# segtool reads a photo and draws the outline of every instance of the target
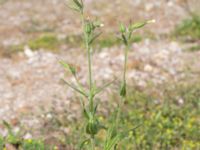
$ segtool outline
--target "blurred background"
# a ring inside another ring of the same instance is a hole
[[[200,0],[96,0],[84,0],[86,9],[85,15],[93,19],[98,18],[105,26],[101,29],[103,33],[99,39],[94,43],[93,64],[94,78],[98,85],[110,81],[114,78],[120,79],[122,73],[123,53],[124,48],[119,39],[119,22],[127,23],[155,19],[156,23],[149,25],[134,34],[128,63],[129,99],[126,106],[131,110],[126,112],[124,117],[128,125],[144,122],[144,127],[135,133],[136,144],[132,144],[126,149],[146,149],[150,148],[157,149],[162,145],[169,149],[200,149],[200,119],[199,115],[200,97]],[[62,149],[73,149],[73,145],[77,143],[77,132],[81,118],[80,106],[77,95],[59,81],[63,77],[67,80],[73,82],[73,78],[60,65],[58,61],[63,60],[75,66],[78,70],[78,76],[82,84],[87,85],[87,66],[86,55],[82,41],[81,21],[78,14],[67,7],[64,0],[0,0],[0,119],[9,123],[16,132],[20,131],[18,138],[28,139],[33,138],[42,138],[48,144],[56,145]],[[106,119],[112,110],[107,108],[116,106],[115,100],[119,98],[117,94],[117,83],[116,83],[100,96],[101,101],[100,112]],[[9,134],[4,125],[0,125],[0,135],[5,137]]]

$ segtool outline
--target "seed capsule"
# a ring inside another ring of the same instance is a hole
[[[123,83],[121,88],[120,91],[120,96],[125,97],[126,95],[126,83]]]
[[[88,34],[90,34],[92,30],[92,28],[91,23],[87,22],[89,23],[86,23],[85,28],[85,32]]]
[[[92,135],[94,135],[98,133],[98,120],[93,118],[91,118],[88,123],[86,127],[86,133]]]

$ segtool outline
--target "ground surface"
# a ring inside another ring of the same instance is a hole
[[[77,15],[66,8],[62,0],[43,0],[39,1],[25,0],[13,0],[0,1],[0,52],[2,55],[0,59],[0,118],[8,121],[15,126],[22,124],[27,128],[33,127],[37,129],[44,125],[40,123],[41,117],[52,117],[40,115],[50,111],[53,105],[58,110],[64,106],[67,108],[68,120],[75,118],[74,112],[77,112],[79,108],[79,103],[73,101],[73,92],[68,88],[61,84],[60,80],[63,76],[67,81],[73,81],[69,74],[65,74],[64,69],[59,65],[58,60],[61,59],[73,64],[79,68],[78,76],[83,84],[87,84],[87,62],[85,58],[85,54],[83,48],[72,48],[65,44],[59,48],[62,49],[57,53],[44,50],[33,51],[27,46],[23,47],[24,51],[13,54],[8,53],[10,47],[24,43],[47,32],[54,33],[57,37],[62,39],[69,35],[80,34],[80,23]],[[91,0],[87,0],[88,16],[97,16],[105,23],[106,33],[111,33],[115,35],[120,21],[128,22],[130,18],[133,20],[154,19],[158,22],[146,28],[139,34],[153,34],[153,38],[145,38],[142,42],[133,44],[131,48],[128,66],[128,77],[130,85],[134,83],[143,89],[147,88],[150,84],[154,85],[155,91],[158,86],[172,81],[176,82],[187,79],[191,81],[196,80],[200,77],[200,61],[199,63],[200,52],[185,52],[184,50],[187,45],[179,42],[175,39],[171,39],[167,36],[174,28],[177,23],[187,16],[178,1],[168,1],[146,0],[128,1],[121,0],[111,1],[103,0],[97,4]],[[94,66],[93,70],[97,84],[104,83],[110,81],[114,78],[120,79],[123,59],[123,46],[115,46],[111,48],[106,48],[94,53],[93,62]],[[0,128],[0,134],[6,134],[4,130]],[[28,131],[24,136],[33,136]],[[163,95],[157,91],[159,97]]]

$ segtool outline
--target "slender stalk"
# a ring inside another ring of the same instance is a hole
[[[87,42],[87,47],[88,57],[88,61],[89,75],[89,82],[90,90],[91,92],[93,87],[92,74],[92,70],[91,57],[91,49],[88,43],[88,39]]]
[[[89,78],[89,101],[90,111],[93,112],[93,105],[94,107],[93,102],[93,94],[92,89],[93,89],[92,74],[92,69],[91,58],[91,54],[89,44],[87,44],[88,59],[88,64]]]
[[[84,34],[85,46],[86,46],[88,61],[88,72],[89,88],[89,94],[88,98],[89,104],[89,110],[92,114],[94,110],[94,106],[93,102],[94,98],[93,93],[93,85],[92,72],[92,68],[91,53],[91,48],[89,42],[89,38],[84,28],[85,26],[85,21],[83,12],[81,12],[81,17]],[[95,150],[95,139],[93,134],[91,137],[90,135],[91,146],[91,150]]]
[[[95,141],[94,136],[91,136],[90,140],[91,142],[91,150],[95,150]]]
[[[126,85],[126,77],[127,67],[127,63],[128,55],[129,47],[130,47],[128,43],[127,45],[124,52],[124,72],[123,77],[123,81]]]
[[[92,92],[93,86],[92,74],[92,70],[91,55],[91,48],[89,44],[89,38],[84,28],[85,26],[85,21],[83,12],[81,12],[82,27],[84,32],[84,39],[87,52],[88,62],[88,72],[89,78],[88,76],[89,80],[89,98],[88,96],[90,110],[92,113],[93,109],[93,96]]]

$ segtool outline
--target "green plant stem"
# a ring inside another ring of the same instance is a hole
[[[89,109],[92,114],[94,110],[93,98],[94,100],[93,91],[93,87],[92,72],[91,54],[91,48],[89,42],[89,38],[84,28],[85,27],[85,23],[84,16],[83,12],[81,12],[81,17],[83,28],[84,34],[85,44],[87,52],[88,62],[88,68],[89,78],[88,76],[89,80],[89,94],[88,98],[89,102]],[[94,136],[90,136],[91,146],[91,150],[95,150],[95,138]]]
[[[126,46],[124,53],[124,68],[123,81],[125,84],[126,86],[126,77],[127,67],[128,53],[128,52],[130,48],[130,45],[129,42]]]
[[[95,150],[95,141],[94,136],[92,136],[90,137],[91,145],[91,150]]]
[[[83,26],[84,35],[86,50],[87,50],[88,64],[88,72],[89,78],[88,76],[89,80],[89,99],[88,97],[89,103],[90,111],[93,112],[93,106],[94,108],[93,103],[93,92],[92,94],[93,86],[92,74],[92,70],[91,55],[91,48],[89,42],[89,38],[84,28],[85,26],[85,22],[83,13],[81,13],[81,18]]]
[[[128,42],[125,49],[124,54],[124,68],[123,72],[124,70],[123,75],[123,81],[125,84],[126,87],[126,79],[127,65],[128,57],[128,53],[130,49],[130,47],[129,40]],[[117,126],[119,126],[119,122],[121,117],[122,108],[126,99],[126,95],[125,97],[121,97],[121,99],[119,103],[118,109],[116,122]]]
[[[89,82],[90,90],[91,92],[93,87],[92,76],[92,70],[91,57],[91,49],[88,43],[88,38],[87,41],[87,47],[88,57],[88,61],[89,75]]]

